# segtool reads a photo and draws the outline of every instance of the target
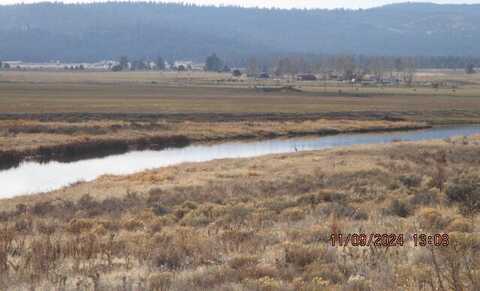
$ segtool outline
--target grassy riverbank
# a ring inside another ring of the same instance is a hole
[[[424,128],[426,124],[402,121],[372,120],[328,120],[324,119],[300,121],[296,120],[290,121],[267,121],[205,122],[168,122],[163,120],[137,121],[114,120],[83,122],[49,122],[34,120],[8,120],[0,120],[0,128],[5,133],[0,136],[0,167],[6,168],[17,165],[24,159],[43,161],[53,160],[68,161],[91,157],[100,157],[105,155],[122,153],[130,150],[159,149],[167,147],[180,147],[196,142],[209,142],[248,139],[257,139],[287,136],[316,135],[321,135],[354,132],[367,132],[404,130]]]
[[[468,123],[480,123],[480,79],[474,76],[466,76],[462,83],[460,73],[419,75],[419,79],[458,85],[433,88],[427,86],[407,87],[362,86],[335,82],[302,82],[291,80],[256,80],[245,78],[233,78],[228,74],[207,73],[143,72],[42,72],[4,71],[0,76],[0,164],[2,168],[11,166],[28,157],[40,160],[51,158],[65,161],[122,152],[131,149],[161,147],[154,141],[163,140],[169,141],[180,136],[189,142],[203,142],[252,138],[268,138],[282,136],[404,129],[412,129],[430,125]],[[265,90],[265,88],[294,88],[289,90]]]
[[[90,183],[81,183],[52,193],[1,200],[0,273],[1,288],[35,288],[96,289],[135,288],[139,290],[334,290],[437,289],[478,290],[480,281],[479,188],[480,137],[416,143],[397,143],[262,157],[253,159],[233,159],[175,166],[122,177],[106,176]],[[331,247],[329,241],[332,232],[351,233],[404,233],[407,244],[403,247],[378,248]],[[449,233],[451,247],[414,247],[408,236],[414,233]]]

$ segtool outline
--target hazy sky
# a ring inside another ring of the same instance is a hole
[[[226,5],[253,6],[265,7],[298,8],[351,8],[353,9],[374,7],[392,3],[405,2],[408,0],[402,0],[398,1],[394,0],[335,0],[336,1],[328,0],[274,0],[276,1],[268,0],[199,0],[164,0],[163,2],[181,2],[201,4]],[[468,3],[480,3],[480,0],[475,1],[467,0],[437,0],[432,2],[445,4],[446,3],[453,3],[457,4]],[[42,2],[46,0],[0,0],[0,4],[25,3]],[[81,2],[102,2],[102,0],[98,1],[88,0],[67,0],[58,2],[66,2],[70,3]],[[428,0],[422,0],[420,1],[409,1],[412,2],[428,2]]]

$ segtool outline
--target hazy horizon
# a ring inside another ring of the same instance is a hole
[[[354,0],[327,1],[305,0],[283,0],[269,1],[251,0],[247,1],[231,0],[163,0],[154,2],[183,3],[202,5],[225,5],[230,6],[230,5],[246,7],[264,7],[289,8],[306,8],[313,9],[317,8],[330,9],[340,8],[353,9],[363,9],[381,6],[389,4],[400,3],[404,3],[408,1],[402,0],[397,1],[377,0],[356,1]],[[0,5],[5,5],[23,3],[27,4],[43,2],[83,3],[108,2],[110,0],[86,0],[78,1],[74,0],[58,1],[32,0],[24,0],[20,1],[16,0],[0,0]],[[480,0],[475,1],[455,0],[451,0],[441,1],[409,1],[407,2],[446,4],[480,4]],[[133,0],[132,2],[141,2],[144,0]]]

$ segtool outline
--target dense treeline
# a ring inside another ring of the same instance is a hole
[[[458,69],[463,70],[469,68],[476,68],[480,67],[480,57],[464,57],[442,56],[435,57],[419,56],[378,56],[356,55],[304,55],[300,54],[294,55],[278,55],[243,58],[238,63],[250,72],[257,72],[264,71],[277,74],[278,75],[304,73],[309,72],[313,73],[332,72],[360,72],[376,74],[383,74],[389,72],[399,72],[420,69]]]
[[[234,7],[201,7],[189,5],[142,3],[105,3],[68,5],[59,3],[21,4],[0,7],[0,58],[10,60],[17,59],[35,61],[63,60],[67,61],[91,61],[114,58],[124,55],[134,58],[156,58],[159,54],[169,60],[182,59],[205,60],[205,56],[215,52],[229,64],[253,55],[258,57],[276,54],[340,54],[373,55],[474,56],[480,55],[478,44],[480,40],[479,27],[480,5],[468,5],[400,4],[365,10],[305,10],[249,9]]]

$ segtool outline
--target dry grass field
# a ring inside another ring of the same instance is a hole
[[[222,160],[196,164],[185,164],[122,177],[104,176],[93,182],[79,184],[50,193],[3,200],[0,204],[1,233],[0,238],[0,289],[69,290],[478,290],[480,286],[479,174],[478,170],[480,139],[476,137],[417,143],[395,143],[379,146],[366,146],[247,159]],[[386,233],[405,234],[405,245],[386,247],[332,247],[330,239],[331,233]],[[449,247],[415,247],[411,238],[414,233],[423,234],[448,233]]]
[[[480,136],[433,141],[349,147],[329,150],[185,164],[124,176],[103,176],[92,182],[82,182],[51,192],[0,200],[0,290],[208,290],[237,291],[342,290],[349,291],[380,290],[480,290]],[[187,144],[191,142],[214,142],[235,139],[407,129],[454,123],[480,123],[480,77],[448,72],[418,72],[418,79],[423,82],[456,82],[457,87],[360,87],[338,83],[235,79],[225,74],[128,72],[124,73],[2,71],[0,75],[0,166],[14,165],[26,157],[45,154],[57,158],[64,153],[84,155],[90,151],[113,152]],[[351,233],[404,234],[404,246],[332,247],[331,235]],[[411,236],[415,234],[449,234],[449,246],[415,246]]]
[[[133,142],[139,139],[180,135],[192,141],[203,141],[242,138],[256,138],[300,134],[317,134],[376,129],[413,128],[427,125],[480,122],[480,80],[475,76],[459,75],[464,77],[464,85],[454,88],[442,87],[435,89],[425,86],[409,87],[365,87],[335,82],[302,82],[290,80],[253,80],[245,78],[233,78],[227,74],[186,72],[182,73],[136,72],[43,72],[5,71],[0,73],[0,148],[2,160],[8,159],[16,161],[21,157],[37,154],[39,148],[78,143],[86,141],[90,144],[113,139]],[[419,76],[433,82],[449,80],[458,82],[459,74],[427,73]],[[4,153],[14,149],[15,153]]]
[[[54,112],[101,113],[220,113],[308,113],[397,112],[407,117],[424,120],[435,120],[448,111],[454,112],[444,118],[465,121],[471,119],[478,120],[480,80],[463,75],[466,78],[473,78],[468,84],[454,89],[442,87],[438,89],[422,86],[413,88],[403,87],[364,87],[338,83],[328,83],[325,88],[323,81],[308,82],[288,81],[235,79],[226,74],[194,73],[125,72],[121,73],[67,72],[12,72],[0,72],[0,113],[50,113]],[[288,90],[268,92],[255,87],[267,86],[276,87],[293,86],[301,91]],[[455,75],[444,78],[459,78]]]

